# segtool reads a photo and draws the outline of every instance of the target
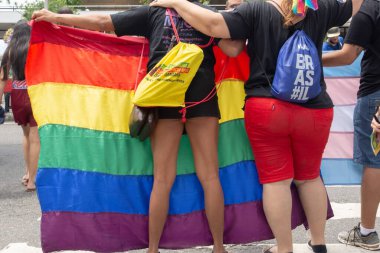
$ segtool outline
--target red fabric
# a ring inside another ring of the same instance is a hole
[[[216,59],[216,63],[214,67],[215,75],[215,82],[218,83],[225,79],[235,79],[240,80],[245,82],[249,76],[249,58],[246,51],[246,47],[237,57],[232,58],[225,55],[219,47],[214,46],[213,51],[214,49],[214,54]]]
[[[33,116],[32,110],[29,97],[27,90],[28,89],[13,89],[11,93],[12,109],[12,111],[14,116],[14,120],[17,124],[25,126],[29,124],[30,127],[38,126]]]
[[[128,56],[141,56],[141,47],[143,43],[149,44],[147,38],[139,37],[126,36],[119,38],[114,35],[107,34],[64,26],[60,26],[46,22],[34,22],[32,28],[33,30],[30,43],[31,45],[41,43],[47,43],[56,44],[69,47],[78,48],[85,50],[91,50],[104,53]],[[149,46],[146,45],[143,56],[149,56]]]
[[[316,178],[320,175],[320,169],[322,157],[328,138],[333,116],[333,109],[310,109],[302,107],[298,105],[270,98],[258,98],[254,97],[247,100],[245,108],[245,121],[246,129],[254,154],[261,184],[276,182],[288,179],[304,180],[308,180]]]
[[[12,80],[7,80],[6,84],[4,88],[4,93],[8,93],[12,91]]]

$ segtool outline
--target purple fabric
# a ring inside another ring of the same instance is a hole
[[[43,252],[48,252],[64,250],[90,250],[98,252],[108,252],[123,251],[148,247],[148,216],[140,215],[130,215],[114,213],[84,213],[62,212],[47,212],[42,214],[41,235]],[[272,239],[273,235],[267,223],[264,215],[261,201],[225,206],[225,231],[224,242],[230,244],[237,244]],[[213,244],[204,211],[182,215],[169,216],[160,243],[160,247],[174,249]],[[305,223],[305,216],[295,190],[293,190],[292,229]],[[330,206],[328,218],[332,217],[332,211]]]

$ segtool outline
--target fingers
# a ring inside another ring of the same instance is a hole
[[[374,131],[378,133],[380,133],[380,126],[379,122],[378,124],[374,118],[371,123],[371,126]]]

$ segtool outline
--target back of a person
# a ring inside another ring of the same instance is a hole
[[[365,51],[361,64],[361,76],[360,85],[358,93],[358,97],[362,97],[370,94],[379,90],[380,90],[380,1],[376,0],[367,0],[363,2],[363,4],[360,11],[365,12],[370,19],[373,23],[373,26],[363,27],[363,29],[375,29],[370,33],[372,34],[370,47]]]
[[[138,35],[146,37],[150,43],[150,56],[148,64],[148,71],[152,69],[166,54],[171,47],[177,44],[177,42],[173,36],[173,32],[170,17],[170,12],[171,12],[173,20],[178,31],[179,37],[182,42],[200,45],[205,45],[210,41],[210,37],[203,34],[194,29],[189,25],[179,16],[175,10],[169,10],[165,8],[144,6],[136,9],[135,19],[141,19],[136,22],[131,22],[131,25],[125,24],[121,32],[116,28],[116,34],[119,34],[126,30],[131,35]],[[203,50],[205,55],[204,60],[199,69],[205,68],[212,69],[215,63],[215,60],[213,55],[212,46],[211,46]],[[141,23],[141,26],[137,26],[136,23]],[[203,7],[208,8],[208,7],[202,5]]]
[[[335,6],[335,0],[324,0],[318,1],[319,7],[318,11],[308,10],[304,19],[293,26],[285,27],[283,23],[284,21],[283,16],[277,8],[276,3],[270,1],[254,0],[254,1],[243,4],[237,8],[242,14],[246,13],[247,20],[251,20],[254,29],[250,34],[248,45],[248,50],[251,60],[251,75],[245,86],[246,90],[247,96],[266,97],[271,97],[270,88],[267,80],[259,61],[261,60],[263,66],[268,77],[272,80],[275,74],[277,59],[282,46],[293,33],[297,30],[303,30],[310,38],[314,43],[319,53],[320,61],[321,59],[321,50],[326,32],[329,28],[337,23],[344,23],[351,13],[351,9]],[[326,86],[322,77],[321,80],[322,91],[320,95],[304,104],[305,107],[321,108],[332,107],[332,102],[326,92]],[[337,15],[333,17],[329,17],[329,10],[332,6],[340,11],[342,15]],[[255,14],[250,18],[251,13]]]

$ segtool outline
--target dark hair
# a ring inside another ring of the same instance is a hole
[[[60,14],[73,14],[72,8],[71,10],[69,7],[63,7],[59,9],[57,13]]]
[[[25,80],[25,67],[27,55],[28,51],[31,32],[31,28],[25,20],[21,20],[16,23],[8,48],[9,52],[8,65],[12,71],[14,81],[15,80]]]
[[[4,81],[8,80],[8,68],[9,70],[8,63],[9,53],[9,49],[7,46],[6,50],[5,50],[1,60],[0,68],[1,68],[3,72],[3,76],[2,76],[1,80]]]

